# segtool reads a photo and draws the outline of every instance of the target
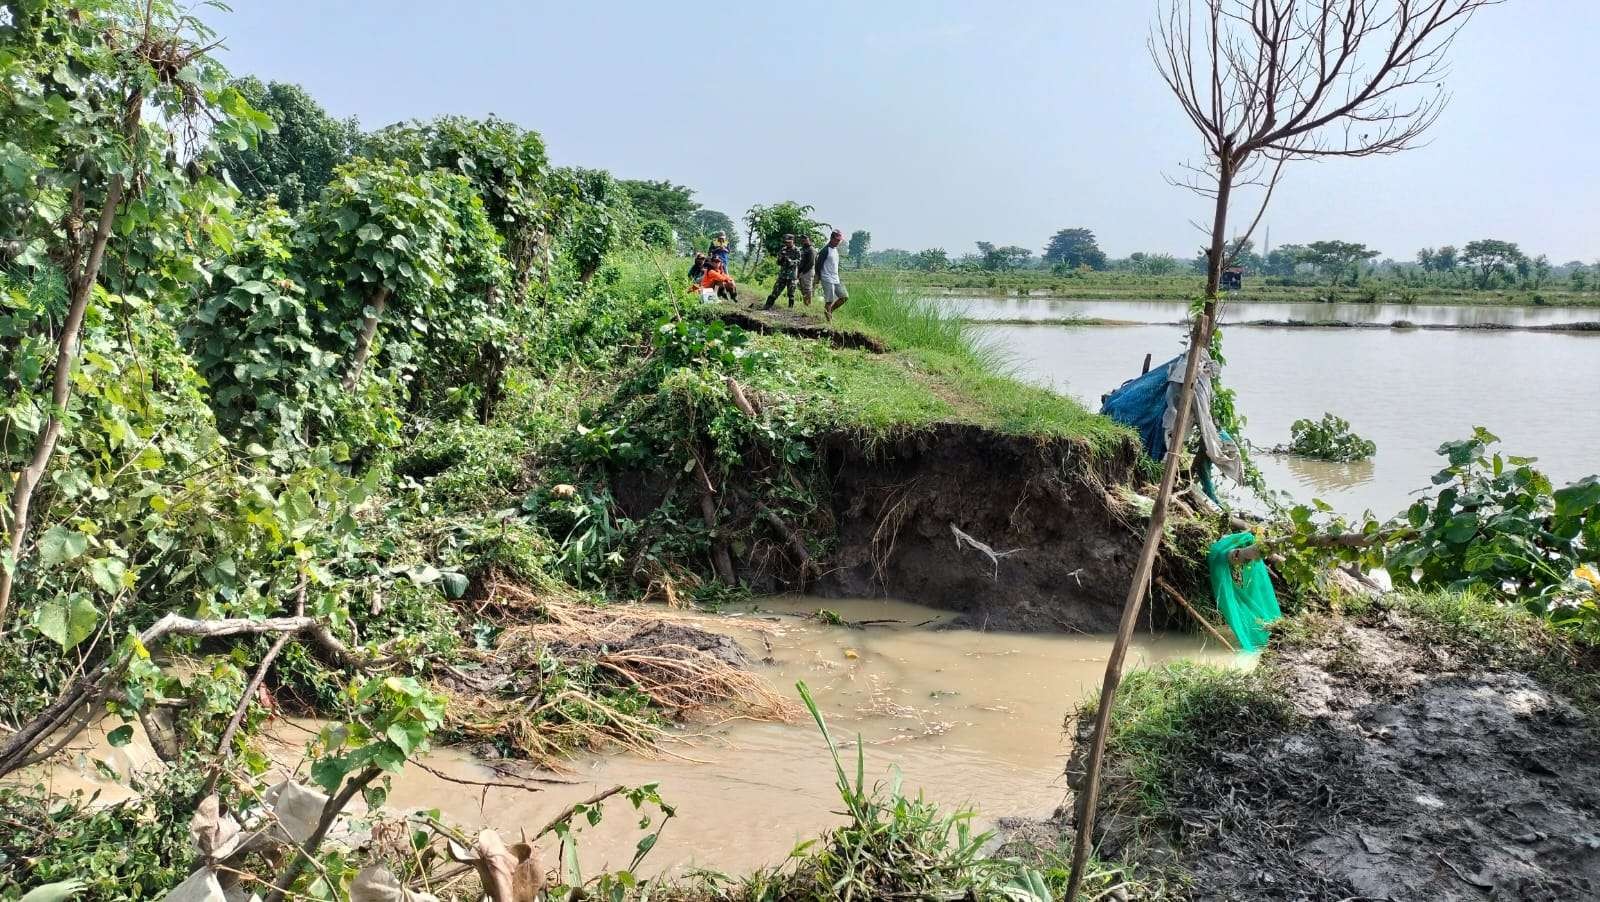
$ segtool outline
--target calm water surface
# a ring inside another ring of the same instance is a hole
[[[1264,302],[1224,305],[1222,322],[1262,320],[1320,322],[1376,323],[1389,324],[1402,319],[1416,324],[1536,326],[1581,322],[1600,322],[1600,308],[1554,307],[1474,306],[1294,302],[1290,303]],[[1139,323],[1172,323],[1186,318],[1187,304],[1176,301],[1084,300],[1035,297],[977,297],[935,296],[931,299],[958,315],[976,319],[1029,319],[1098,318]]]
[[[1292,421],[1331,412],[1350,420],[1353,430],[1377,443],[1377,457],[1365,463],[1341,465],[1263,454],[1256,457],[1271,486],[1304,500],[1319,496],[1343,512],[1357,514],[1368,508],[1382,518],[1402,511],[1442,465],[1436,450],[1442,442],[1467,437],[1477,424],[1500,436],[1505,452],[1534,456],[1558,485],[1600,471],[1600,335],[1566,333],[1337,330],[1242,328],[1225,332],[1225,382],[1237,390],[1239,411],[1247,417],[1246,436],[1259,447],[1287,442]],[[1022,377],[1058,389],[1097,409],[1102,395],[1138,374],[1147,351],[1159,363],[1181,352],[1186,330],[1180,326],[1061,327],[1004,325],[983,328],[985,333],[1015,355]]]

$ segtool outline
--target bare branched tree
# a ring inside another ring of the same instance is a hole
[[[1186,371],[1161,483],[1107,668],[1078,809],[1078,833],[1067,898],[1075,899],[1090,846],[1106,732],[1128,642],[1149,583],[1178,469],[1182,436],[1187,435],[1200,349],[1209,348],[1216,318],[1221,272],[1257,227],[1286,164],[1295,160],[1392,154],[1418,145],[1449,102],[1442,85],[1449,47],[1475,13],[1502,0],[1164,0],[1148,43],[1159,74],[1202,139],[1205,157],[1172,181],[1213,200],[1204,308],[1191,322]],[[1229,248],[1226,239],[1233,190],[1256,185],[1264,191],[1259,210]]]

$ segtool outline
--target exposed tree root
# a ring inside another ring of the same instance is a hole
[[[515,610],[538,622],[510,625],[476,671],[456,671],[440,681],[439,689],[451,697],[447,715],[453,728],[467,740],[498,742],[546,766],[559,766],[559,758],[573,749],[618,745],[640,754],[651,754],[671,736],[659,718],[638,710],[628,693],[646,696],[655,711],[679,721],[705,716],[730,716],[779,721],[792,719],[797,713],[793,705],[747,669],[748,655],[734,639],[702,628],[694,616],[661,608],[630,605],[593,606],[570,598],[545,594],[505,580],[491,579],[488,586],[489,603],[499,611]],[[589,681],[552,678],[552,661],[557,670],[591,674]],[[741,628],[759,632],[771,627],[758,621],[740,621]]]

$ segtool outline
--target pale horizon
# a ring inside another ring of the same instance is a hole
[[[222,57],[233,73],[301,84],[335,116],[357,116],[365,129],[444,114],[498,115],[542,134],[554,163],[606,168],[619,177],[670,181],[694,188],[696,201],[738,220],[751,204],[793,200],[814,205],[818,218],[846,229],[868,229],[875,249],[940,247],[960,256],[981,240],[1039,250],[1058,228],[1089,227],[1113,258],[1144,250],[1190,258],[1205,239],[1189,220],[1209,220],[1209,202],[1164,181],[1199,151],[1198,139],[1157,77],[1144,45],[1157,6],[1142,1],[1071,9],[1039,0],[973,9],[958,3],[812,4],[789,11],[735,7],[689,12],[669,4],[519,4],[497,0],[447,10],[436,4],[352,2],[339,5],[250,0],[206,17],[227,41]],[[1600,4],[1555,0],[1490,7],[1472,22],[1451,50],[1450,105],[1423,146],[1396,156],[1290,164],[1265,220],[1273,246],[1330,238],[1362,242],[1395,260],[1411,260],[1420,248],[1498,237],[1559,263],[1600,260],[1600,234],[1591,223],[1600,185],[1591,174],[1593,149],[1600,144],[1586,59],[1600,33]],[[1231,220],[1240,227],[1254,210],[1245,198]]]

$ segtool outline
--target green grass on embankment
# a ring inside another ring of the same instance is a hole
[[[849,282],[850,300],[835,316],[835,326],[872,335],[890,349],[885,354],[836,349],[816,341],[774,335],[760,338],[756,345],[776,352],[783,361],[776,374],[767,376],[758,386],[802,395],[801,416],[818,427],[858,430],[868,437],[887,437],[896,432],[944,423],[974,424],[1008,434],[1081,439],[1097,450],[1124,448],[1134,433],[1065,396],[1020,381],[1006,352],[983,337],[980,325],[954,317],[891,280],[858,275]],[[822,319],[816,306],[795,310]]]

